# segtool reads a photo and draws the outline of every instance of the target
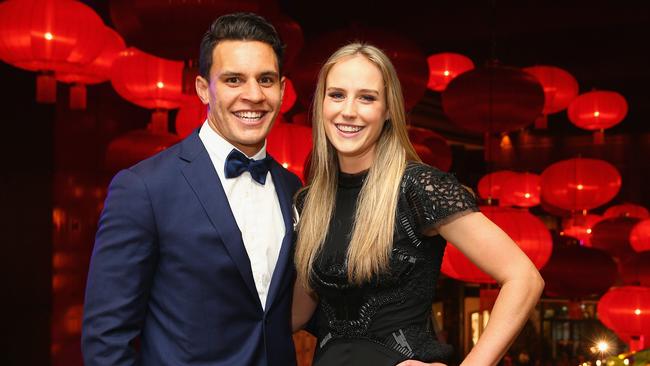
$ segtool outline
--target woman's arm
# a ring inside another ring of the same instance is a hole
[[[297,278],[294,285],[292,308],[292,330],[295,332],[303,328],[311,318],[317,306],[317,301],[314,293],[308,291]]]
[[[482,270],[491,276],[502,286],[491,313],[489,322],[483,334],[461,365],[496,365],[505,353],[528,319],[531,311],[538,301],[544,286],[544,282],[538,271],[530,260],[508,235],[481,213],[475,212],[460,217],[438,227],[437,231]],[[434,230],[427,234],[435,234]]]

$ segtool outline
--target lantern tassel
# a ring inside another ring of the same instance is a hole
[[[70,98],[69,103],[70,109],[75,110],[85,110],[87,105],[87,90],[85,84],[74,84],[70,86]]]
[[[593,140],[594,144],[599,145],[605,144],[604,143],[605,138],[604,134],[604,130],[602,129],[599,130],[594,132],[593,135]]]
[[[48,104],[52,104],[56,103],[56,80],[53,72],[43,72],[38,75],[36,81],[36,101],[39,103]]]

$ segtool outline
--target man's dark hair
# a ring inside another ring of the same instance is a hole
[[[259,41],[270,45],[274,50],[277,60],[280,73],[282,75],[282,67],[284,50],[284,46],[278,34],[273,26],[261,16],[251,13],[234,13],[221,16],[214,21],[207,32],[203,36],[200,47],[199,64],[199,75],[209,80],[209,73],[213,60],[212,53],[214,49],[220,41],[228,40],[243,41]]]

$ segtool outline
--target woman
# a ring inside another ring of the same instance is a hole
[[[532,263],[507,235],[478,211],[474,197],[453,176],[421,163],[408,139],[401,88],[394,68],[385,54],[373,46],[355,43],[343,47],[334,53],[320,71],[313,107],[314,145],[311,169],[311,184],[297,196],[296,207],[298,236],[295,257],[298,274],[294,290],[293,319],[294,330],[302,328],[318,306],[318,339],[314,362],[316,366],[339,365],[437,365],[450,362],[451,349],[437,342],[431,326],[431,307],[446,240],[451,242],[484,271],[493,276],[502,286],[485,332],[462,365],[496,365],[527,319],[543,288],[543,281]]]

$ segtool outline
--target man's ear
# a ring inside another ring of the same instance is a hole
[[[285,90],[286,82],[286,78],[283,76],[282,76],[280,81],[281,85],[281,100],[282,102]]]
[[[201,76],[197,76],[195,82],[195,86],[197,94],[204,105],[210,104],[209,103],[209,81],[204,78]]]

